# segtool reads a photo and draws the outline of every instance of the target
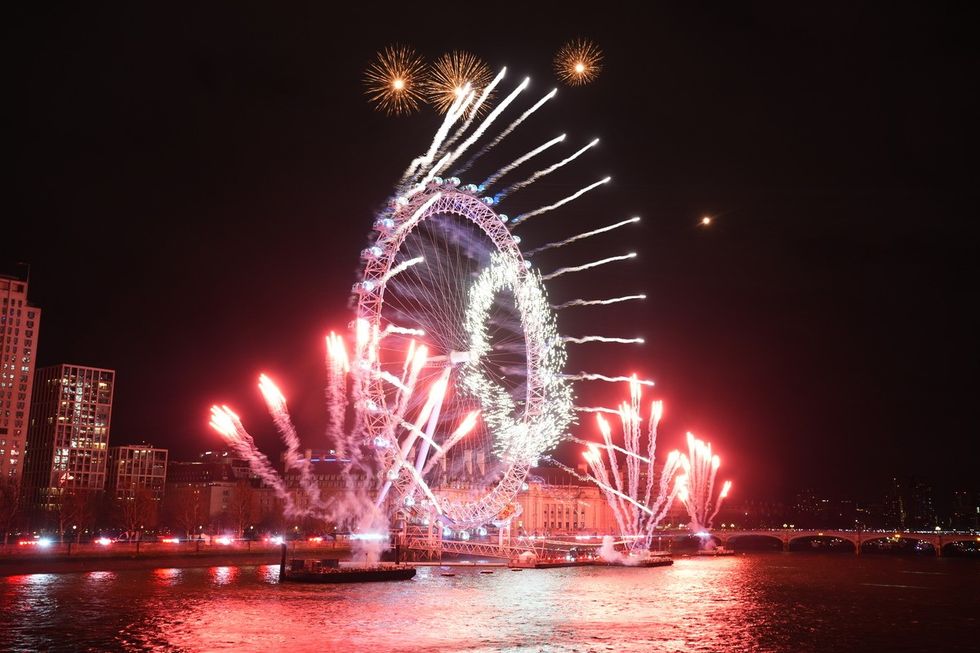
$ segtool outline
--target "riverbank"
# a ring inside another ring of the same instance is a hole
[[[281,558],[281,549],[277,546],[250,546],[236,545],[220,547],[214,545],[195,547],[192,542],[179,548],[165,549],[143,545],[138,553],[133,545],[124,545],[116,548],[97,551],[36,551],[6,555],[0,554],[0,577],[44,573],[69,573],[164,568],[187,568],[221,566],[233,567],[272,564],[278,564]],[[331,558],[345,559],[351,556],[350,548],[319,547],[301,543],[290,543],[288,555],[322,559]]]

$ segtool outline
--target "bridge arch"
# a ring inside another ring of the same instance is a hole
[[[775,534],[757,533],[741,533],[731,535],[723,541],[723,546],[736,550],[743,550],[747,549],[756,550],[764,549],[775,550],[782,550],[784,547],[784,539]]]
[[[861,553],[885,553],[914,554],[918,553],[941,554],[938,538],[933,536],[926,535],[904,534],[898,536],[885,534],[871,536],[863,538],[861,542]],[[926,545],[929,550],[922,550],[921,545]]]
[[[845,533],[831,532],[816,532],[797,533],[787,538],[787,550],[792,551],[846,552],[853,553],[857,552],[858,542],[856,538]],[[807,548],[807,543],[811,544]]]

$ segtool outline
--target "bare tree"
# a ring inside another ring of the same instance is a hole
[[[63,544],[66,530],[72,526],[76,526],[76,542],[83,528],[91,521],[94,514],[91,496],[89,492],[77,490],[68,490],[62,495],[57,515],[60,540]]]
[[[139,539],[144,528],[151,528],[156,525],[157,509],[157,502],[151,490],[143,488],[134,491],[130,496],[115,499],[114,509],[116,520],[125,531],[130,539]]]
[[[255,497],[255,493],[251,484],[247,479],[241,479],[237,483],[232,501],[229,507],[231,516],[237,528],[237,537],[243,538],[245,528],[250,524],[253,519],[253,505]]]
[[[168,490],[167,500],[169,508],[169,517],[173,525],[183,531],[189,539],[197,530],[203,516],[201,506],[200,489],[192,486],[176,487],[172,491]]]
[[[5,547],[8,543],[10,533],[20,516],[21,487],[18,481],[8,478],[0,478],[0,528],[3,532],[3,544]]]

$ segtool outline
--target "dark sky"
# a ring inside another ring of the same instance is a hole
[[[660,447],[677,446],[688,429],[714,442],[741,496],[783,498],[805,485],[833,494],[879,497],[891,473],[923,475],[945,490],[976,484],[977,317],[977,69],[974,22],[951,4],[898,7],[852,3],[799,7],[784,3],[647,9],[645,13],[528,9],[436,7],[429,14],[327,9],[325,2],[279,10],[228,3],[172,10],[124,3],[44,10],[7,18],[7,148],[14,160],[0,245],[6,270],[17,260],[32,263],[32,299],[43,308],[39,363],[75,362],[118,369],[112,443],[145,440],[171,448],[177,460],[221,444],[205,424],[208,405],[221,400],[236,406],[267,452],[278,445],[254,384],[260,370],[280,379],[309,446],[322,445],[322,334],[349,322],[348,296],[373,215],[406,163],[426,147],[439,121],[431,109],[403,119],[374,114],[362,97],[361,74],[376,50],[400,40],[431,58],[460,47],[512,71],[508,82],[532,76],[528,103],[556,85],[549,66],[554,51],[571,36],[591,36],[605,51],[605,71],[593,85],[565,90],[496,152],[498,165],[563,131],[570,135],[562,153],[601,135],[597,150],[505,207],[512,214],[549,202],[609,173],[615,181],[564,211],[537,218],[523,235],[528,245],[640,214],[643,226],[540,262],[542,269],[637,249],[638,261],[549,286],[555,300],[645,291],[650,299],[624,310],[561,315],[563,332],[645,335],[645,349],[573,350],[571,368],[640,373],[655,379],[668,408]],[[585,404],[618,400],[621,388],[585,388]],[[718,217],[708,231],[695,224],[703,213]]]

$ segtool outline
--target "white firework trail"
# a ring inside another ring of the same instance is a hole
[[[596,443],[572,436],[571,435],[568,439],[574,442],[596,448],[617,451],[629,457],[632,457],[642,462],[649,464],[652,460],[633,451],[628,450],[613,444],[609,448],[607,445]],[[609,409],[602,409],[596,412],[619,415],[620,411]]]
[[[486,145],[474,155],[460,168],[453,173],[457,176],[468,170],[473,164],[477,160],[497,145],[520,125],[525,120],[542,106],[546,102],[552,98],[557,94],[558,89],[556,87],[513,122],[499,135],[492,141]]]
[[[581,344],[594,342],[607,343],[630,344],[642,344],[645,342],[643,338],[624,338],[600,336],[594,335],[595,336],[573,337],[567,336],[562,338],[565,343]]]
[[[391,334],[404,335],[423,337],[426,335],[424,330],[414,328],[402,327],[391,324],[388,324],[382,332],[381,337],[383,338]]]
[[[285,458],[286,467],[298,471],[300,484],[314,505],[319,505],[321,501],[319,488],[311,473],[310,463],[300,452],[301,444],[295,428],[288,412],[285,397],[273,381],[263,373],[260,377],[258,386],[266,402],[269,411],[286,447]]]
[[[470,85],[466,84],[463,91],[451,105],[427,152],[423,155],[414,159],[400,180],[398,186],[402,186],[414,175],[423,171],[431,163],[453,124],[461,117],[473,95],[470,89]]]
[[[440,200],[442,196],[442,192],[435,193],[421,205],[416,210],[408,219],[398,225],[396,229],[396,234],[414,227],[423,214],[436,202]]]
[[[596,413],[602,413],[618,415],[618,411],[616,410],[604,407],[598,407],[576,406],[575,409],[577,412]],[[580,442],[585,443],[585,440]],[[578,438],[574,440],[579,441]]]
[[[561,135],[533,149],[506,166],[500,169],[485,180],[481,185],[485,187],[489,187],[498,180],[524,163],[556,144],[564,141],[566,134]]]
[[[551,273],[542,276],[542,280],[546,281],[568,273],[582,271],[610,263],[631,259],[637,256],[636,252],[632,252],[627,254],[605,258],[578,266],[564,267],[558,269]]]
[[[587,373],[583,372],[572,375],[565,375],[566,380],[579,381],[600,381],[613,383],[624,382],[631,382],[633,377],[618,376],[612,377],[596,373]],[[652,386],[656,384],[651,380],[637,380],[641,385]]]
[[[525,78],[523,82],[495,108],[489,114],[480,125],[456,150],[450,157],[448,161],[433,169],[438,172],[444,167],[450,165],[458,159],[492,124],[496,119],[516,98],[530,84],[530,78]]]
[[[386,371],[382,370],[379,374],[380,378],[381,378],[397,388],[403,392],[407,392],[408,388],[399,378],[390,373]]]
[[[475,427],[477,419],[479,415],[479,411],[471,411],[464,419],[453,433],[447,438],[441,448],[443,449],[429,459],[422,471],[423,476],[429,472],[440,459],[444,456]]]
[[[599,143],[599,139],[597,138],[560,162],[534,173],[528,178],[505,189],[498,194],[501,199],[529,185],[566,165],[574,160]]]
[[[512,222],[512,226],[517,226],[530,218],[556,209],[574,200],[588,192],[596,188],[609,182],[612,177],[607,177],[603,179],[583,188],[569,196],[554,203],[517,216]]]
[[[560,310],[569,307],[580,306],[608,305],[623,302],[647,299],[645,294],[637,294],[607,299],[585,300],[587,299],[575,299],[552,307],[556,310]]]
[[[395,267],[390,269],[383,277],[381,283],[383,284],[388,282],[391,278],[413,266],[424,262],[424,257],[420,256],[403,262]]]
[[[532,249],[522,252],[526,256],[532,256],[540,252],[561,247],[573,243],[577,241],[607,232],[630,224],[634,224],[640,221],[640,217],[636,217],[589,231],[581,233],[563,240],[554,242]]]
[[[337,449],[339,457],[343,458],[348,454],[350,447],[345,426],[348,403],[347,398],[347,375],[350,369],[349,360],[344,342],[342,338],[331,332],[326,338],[326,353],[327,381],[326,392],[328,419],[327,436]]]
[[[504,66],[492,81],[483,91],[472,107],[469,117],[464,122],[441,148],[444,151],[448,150],[469,128],[477,116],[477,113],[484,102],[504,77],[507,69]]]

